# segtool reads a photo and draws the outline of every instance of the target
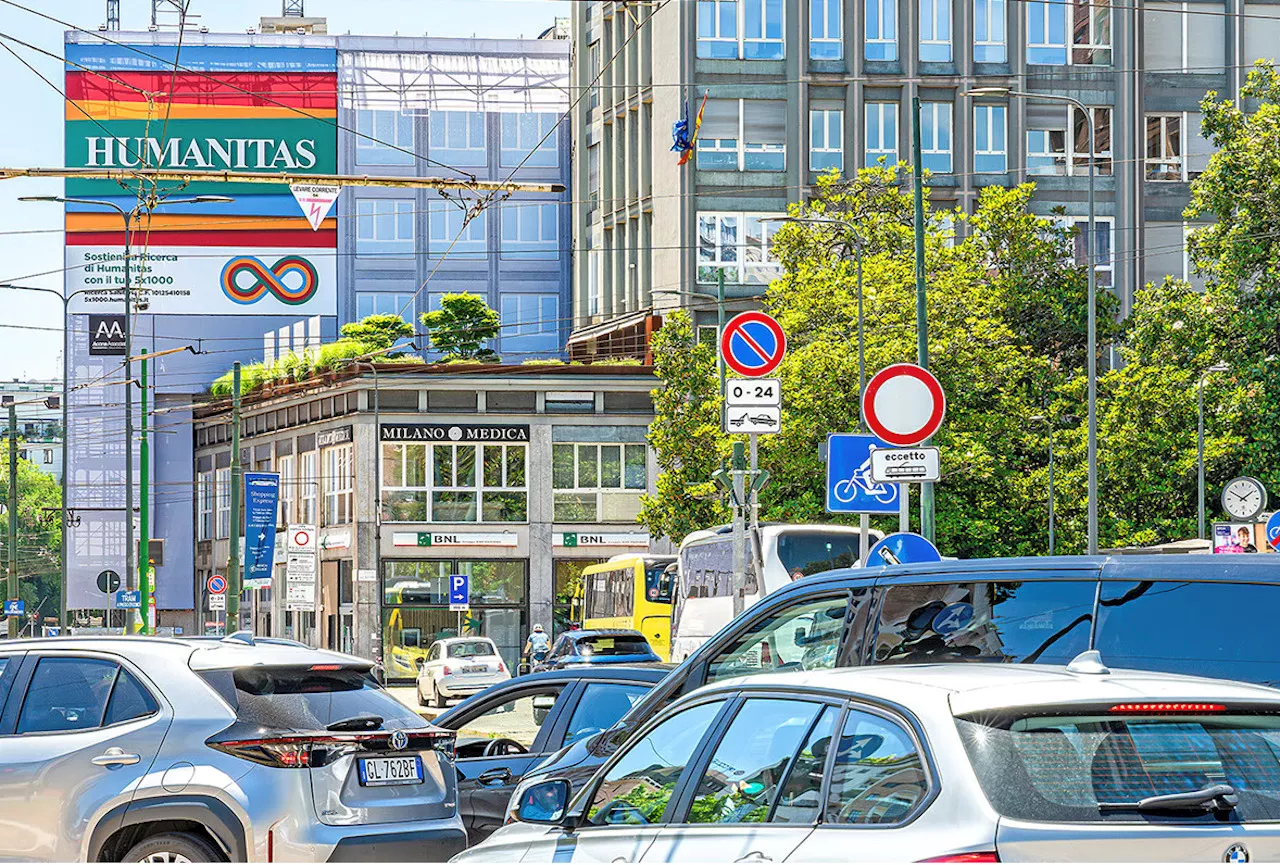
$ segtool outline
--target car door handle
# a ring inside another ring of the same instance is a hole
[[[91,760],[94,765],[108,767],[131,765],[137,764],[140,760],[139,755],[125,753],[121,748],[109,748],[107,751]]]
[[[501,784],[507,782],[511,777],[511,773],[509,769],[504,767],[489,770],[480,774],[476,779],[480,784],[489,785]]]
[[[758,862],[773,861],[770,857],[766,856],[760,851],[754,851],[741,858],[734,861],[738,862]]]

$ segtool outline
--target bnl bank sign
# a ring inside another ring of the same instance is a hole
[[[831,513],[897,514],[900,509],[900,489],[898,484],[879,482],[872,479],[871,452],[873,448],[888,448],[892,446],[873,435],[861,434],[832,434],[828,436],[827,461],[826,510]]]

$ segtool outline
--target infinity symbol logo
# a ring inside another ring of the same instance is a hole
[[[221,273],[222,288],[227,297],[240,304],[252,304],[269,292],[283,302],[292,305],[302,304],[312,297],[318,288],[318,275],[314,266],[306,259],[299,256],[285,256],[269,267],[261,260],[252,256],[241,256],[228,261]],[[300,285],[293,289],[284,281],[289,274],[296,274],[300,279]],[[247,273],[252,279],[252,284],[244,285],[240,275]]]

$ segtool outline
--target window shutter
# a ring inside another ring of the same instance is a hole
[[[1067,129],[1066,107],[1061,105],[1047,105],[1028,102],[1026,109],[1026,123],[1028,129],[1057,130],[1063,130]]]
[[[744,141],[749,143],[783,145],[786,137],[786,102],[779,100],[743,100],[744,124]]]
[[[738,99],[708,99],[701,127],[699,133],[699,138],[712,139],[737,139],[739,135],[739,114]]]

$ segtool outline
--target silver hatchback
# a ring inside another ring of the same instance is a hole
[[[245,633],[214,642],[125,637],[0,641],[0,861],[296,861],[443,860],[465,847],[465,831],[458,815],[453,733],[428,724],[385,691],[372,677],[369,661],[284,642],[258,642]]]
[[[568,780],[549,780],[521,789],[516,806],[521,823],[509,824],[453,861],[828,862],[873,861],[985,862],[1000,861],[1280,861],[1280,690],[1180,675],[1107,670],[1092,652],[1065,666],[970,664],[910,665],[755,676],[718,683],[681,698],[627,741],[570,803]]]

